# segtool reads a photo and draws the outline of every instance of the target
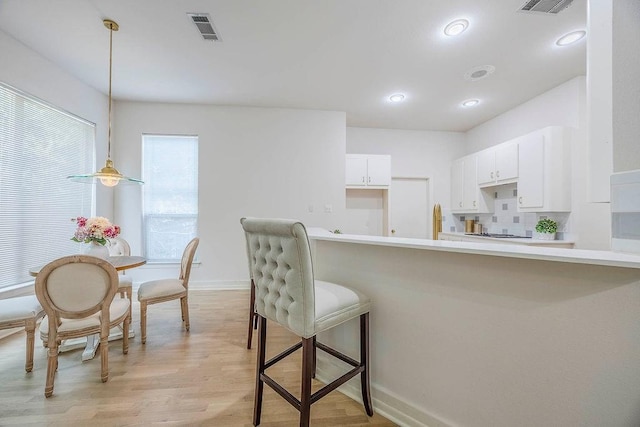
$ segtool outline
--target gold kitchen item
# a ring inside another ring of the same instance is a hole
[[[442,230],[442,217],[441,208],[439,204],[435,204],[433,210],[433,222],[432,226],[433,230],[433,237],[432,235],[433,240],[438,240],[439,236],[439,232],[443,231]]]
[[[473,233],[476,234],[481,234],[483,229],[482,224],[478,223],[475,223],[473,229]]]
[[[465,220],[465,233],[474,233],[474,224],[475,224],[474,220],[468,219],[469,220]]]

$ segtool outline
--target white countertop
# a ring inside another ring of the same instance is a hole
[[[310,240],[323,241],[330,241],[425,250],[504,257],[572,263],[640,269],[640,255],[607,251],[545,247],[492,243],[465,242],[389,237],[362,235],[334,234],[324,229],[311,227],[307,229]]]
[[[472,234],[468,234],[461,232],[440,232],[441,235],[446,235],[463,237],[479,239],[485,239],[498,242],[502,241],[506,243],[512,242],[510,243],[533,245],[548,245],[559,244],[557,245],[575,244],[575,240],[539,240],[531,238],[494,238],[486,236]]]

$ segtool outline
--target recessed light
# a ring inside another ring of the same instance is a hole
[[[389,97],[389,100],[392,102],[400,102],[404,100],[405,99],[405,95],[403,94],[397,93],[399,94],[394,94]]]
[[[459,19],[453,21],[446,25],[444,30],[444,34],[448,36],[455,36],[460,34],[465,31],[468,27],[469,21],[465,19]]]
[[[465,107],[472,107],[478,105],[480,102],[480,100],[476,99],[470,99],[462,102],[462,106]]]
[[[586,31],[582,30],[577,30],[579,31],[574,31],[567,34],[561,37],[556,41],[556,45],[560,46],[564,46],[572,44],[580,40],[586,35]]]

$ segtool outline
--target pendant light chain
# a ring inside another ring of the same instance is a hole
[[[111,133],[112,101],[112,47],[113,27],[113,23],[110,23],[109,26],[110,31],[109,66],[109,80],[108,97],[109,101],[108,112],[108,148],[107,159],[111,159],[110,155],[111,141]]]

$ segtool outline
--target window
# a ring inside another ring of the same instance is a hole
[[[143,187],[143,235],[144,255],[151,262],[178,262],[188,242],[197,235],[198,205],[198,136],[157,135],[143,135],[143,179],[145,183]]]
[[[76,227],[70,219],[81,215],[88,216],[92,213],[94,186],[82,185],[67,180],[66,176],[93,169],[94,160],[95,125],[63,111],[7,85],[0,83],[0,260],[0,287],[8,287],[33,280],[28,271],[31,267],[44,264],[59,257],[80,252],[79,245],[70,240]]]

